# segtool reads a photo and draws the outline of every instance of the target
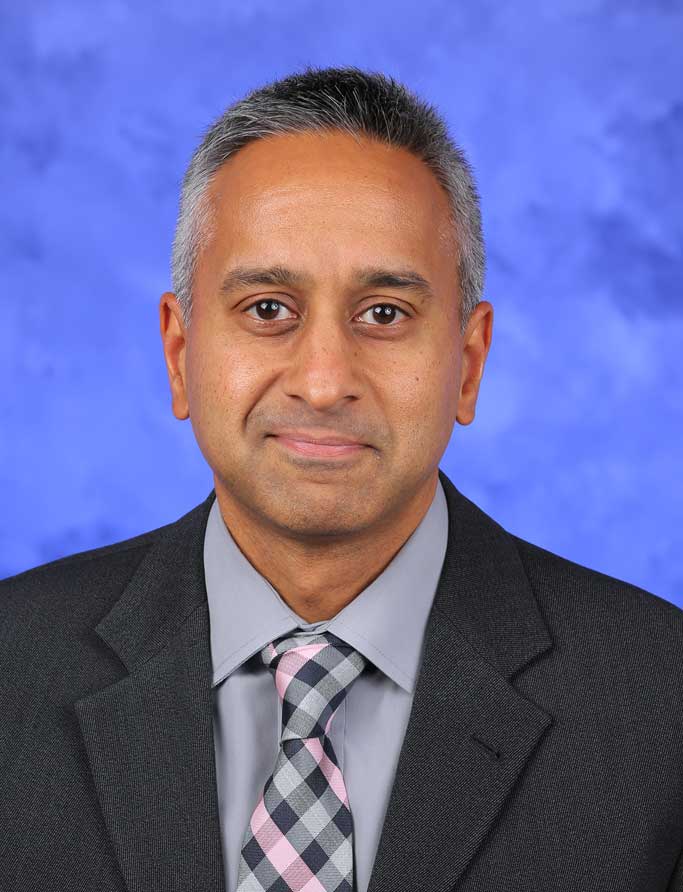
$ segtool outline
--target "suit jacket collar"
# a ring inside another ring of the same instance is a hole
[[[449,512],[448,547],[425,634],[424,655],[368,891],[454,887],[465,870],[552,719],[544,709],[517,692],[509,680],[552,644],[511,536],[458,490],[440,470]],[[202,504],[160,531],[115,605],[96,627],[97,634],[116,652],[130,674],[113,685],[82,698],[75,705],[102,811],[129,889],[209,888],[225,892],[214,760],[209,619],[203,568],[203,535],[215,494],[213,490]]]

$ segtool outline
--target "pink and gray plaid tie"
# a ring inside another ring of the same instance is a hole
[[[266,645],[261,652],[261,659],[273,674],[277,690],[282,700],[282,728],[280,748],[272,775],[267,780],[244,837],[236,892],[349,892],[353,891],[353,825],[347,792],[334,750],[327,734],[333,717],[352,683],[363,671],[366,661],[362,655],[331,632],[306,632],[302,630]]]

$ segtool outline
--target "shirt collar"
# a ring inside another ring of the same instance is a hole
[[[331,619],[309,624],[289,607],[266,578],[259,573],[240,550],[225,524],[216,498],[209,512],[204,541],[204,564],[210,623],[213,686],[217,685],[269,642],[297,628],[319,631],[328,629],[351,645],[406,691],[413,693],[421,664],[424,634],[446,552],[448,532],[448,509],[442,485],[439,479],[433,501],[420,523],[381,574]]]

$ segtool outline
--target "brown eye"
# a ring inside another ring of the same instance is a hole
[[[261,299],[244,310],[246,314],[249,310],[256,309],[259,315],[253,317],[265,322],[276,321],[282,321],[277,318],[277,313],[280,308],[286,308],[283,303],[275,299]]]
[[[394,321],[396,311],[407,317],[407,313],[397,306],[389,303],[383,303],[374,305],[363,312],[361,316],[372,310],[372,318],[380,325],[385,327]]]

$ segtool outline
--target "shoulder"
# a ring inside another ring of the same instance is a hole
[[[92,649],[97,644],[93,629],[114,605],[146,554],[172,523],[127,539],[53,560],[0,580],[0,669],[4,672],[19,671],[34,662],[45,667],[57,657],[65,664],[82,659],[85,650]]]
[[[163,531],[165,526],[142,534],[104,546],[68,555],[31,568],[12,576],[0,580],[0,615],[5,618],[14,612],[21,612],[31,607],[54,606],[63,601],[69,602],[88,586],[95,597],[97,591],[110,583],[119,584],[125,581],[126,572],[135,568],[140,559]]]
[[[509,533],[516,548],[539,607],[558,646],[568,652],[579,652],[585,661],[598,652],[603,663],[613,657],[613,667],[631,668],[638,673],[663,674],[683,680],[683,609],[656,594],[629,582],[584,566]]]
[[[110,590],[121,590],[129,580],[145,554],[159,542],[176,536],[182,545],[190,538],[203,535],[205,524],[214,496],[213,489],[206,499],[175,520],[132,537],[103,546],[71,554],[42,564],[0,580],[0,622],[5,621],[14,614],[35,608],[47,608],[54,613],[61,606],[75,607],[76,602],[96,602],[101,599],[100,595]]]
[[[571,602],[582,609],[590,608],[608,613],[616,613],[641,619],[648,614],[658,621],[679,626],[683,621],[683,609],[660,596],[631,583],[580,564],[509,533],[515,545],[528,577],[537,590],[542,590],[569,598]]]
[[[7,666],[27,657],[28,650],[77,655],[85,645],[97,637],[94,630],[115,604],[147,554],[158,545],[178,554],[190,546],[196,550],[201,548],[206,520],[215,496],[213,489],[206,498],[177,519],[141,534],[104,546],[68,555],[0,580],[0,661]]]
[[[73,721],[72,702],[84,694],[117,681],[125,671],[116,654],[101,641],[94,629],[116,602],[141,561],[160,533],[161,528],[110,545],[68,555],[0,580],[0,698],[4,707],[0,733],[0,763],[31,747],[36,734],[51,734],[60,723]]]
[[[51,720],[65,709],[71,716],[72,702],[90,691],[109,685],[121,678],[125,670],[116,654],[101,640],[95,629],[116,603],[141,562],[170,524],[106,546],[75,553],[40,565],[0,581],[0,696],[5,706],[3,726],[0,730],[0,761],[19,738],[42,716],[41,722]]]

